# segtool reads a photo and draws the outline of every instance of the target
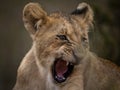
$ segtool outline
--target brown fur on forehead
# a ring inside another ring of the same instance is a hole
[[[65,14],[64,14],[60,12],[56,12],[58,13],[53,13],[49,16],[56,19],[61,19],[66,22],[66,23],[71,24],[75,31],[78,30],[79,32],[83,30],[83,32],[87,33],[89,28],[89,26],[87,24],[83,23],[82,19],[81,18],[77,19],[79,18],[75,18],[76,16]],[[63,23],[62,21],[61,25]]]
[[[72,29],[71,24],[69,21],[67,16],[60,12],[58,13],[52,13],[50,16],[51,21],[53,25],[53,27],[57,27],[57,28],[53,30],[58,31],[60,31],[57,33],[62,33],[66,34],[67,30],[70,29],[68,30]]]
[[[59,18],[66,16],[62,13],[60,12],[54,12],[56,13],[52,13],[51,12],[50,17]]]
[[[41,26],[41,30],[36,33],[36,37],[40,38],[38,37],[45,38],[46,36],[46,35],[50,38],[52,36],[54,36],[58,34],[62,34],[66,35],[72,40],[78,42],[76,41],[80,41],[81,35],[85,35],[81,32],[83,30],[81,25],[82,25],[81,23],[76,20],[78,19],[75,19],[71,16],[69,15],[67,16],[61,13],[53,13],[49,16],[49,20],[43,28]]]
[[[57,23],[59,24],[56,29],[53,30],[55,30],[59,33],[57,34],[63,34],[67,35],[70,39],[74,41],[79,42],[82,35],[85,35],[81,32],[83,29],[83,27],[81,27],[82,24],[76,20],[70,15],[65,15],[61,13],[54,13],[50,15],[51,19],[54,21],[56,21],[52,24]]]
[[[52,18],[57,19],[62,22],[59,24],[64,25],[68,24],[71,25],[73,27],[74,27],[73,23],[77,25],[78,23],[78,26],[81,26],[80,23],[76,22],[78,21],[74,22],[74,18],[71,17],[71,15],[67,15],[60,12],[56,13],[49,14],[51,15],[49,16],[53,19],[52,20],[54,19]]]

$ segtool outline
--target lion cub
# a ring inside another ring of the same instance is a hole
[[[32,47],[22,61],[18,70],[17,80],[15,85],[14,90],[120,90],[120,68],[108,61],[100,58],[93,54],[89,51],[88,31],[91,26],[92,26],[93,18],[93,12],[91,8],[88,4],[84,3],[80,3],[75,11],[74,10],[71,14],[65,15],[64,15],[60,13],[54,13],[49,15],[43,10],[39,4],[35,3],[30,3],[25,6],[25,7],[23,11],[23,20],[25,27],[29,33],[33,41],[33,43]]]

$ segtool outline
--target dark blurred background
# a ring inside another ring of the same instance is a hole
[[[56,11],[61,11],[65,13],[69,13],[73,11],[79,3],[85,1],[91,5],[94,11],[95,15],[95,25],[94,29],[89,32],[90,37],[90,41],[91,51],[95,52],[99,56],[109,59],[113,62],[120,66],[120,59],[119,61],[120,53],[120,38],[119,40],[120,32],[120,0],[11,0],[1,0],[0,3],[0,51],[0,90],[11,90],[15,83],[17,71],[17,69],[22,59],[27,52],[30,48],[32,44],[32,41],[24,27],[22,20],[22,12],[23,8],[27,3],[32,1],[37,2],[39,2],[42,6],[48,13]]]

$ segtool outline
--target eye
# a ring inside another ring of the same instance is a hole
[[[58,38],[62,40],[68,40],[66,36],[64,35],[57,35]]]
[[[84,37],[83,36],[82,41],[86,42],[87,40],[88,39]]]

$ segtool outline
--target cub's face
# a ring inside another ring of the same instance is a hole
[[[73,71],[75,66],[79,64],[82,59],[83,57],[84,59],[85,54],[89,48],[88,41],[88,30],[91,25],[92,25],[93,15],[91,8],[85,3],[83,3],[79,4],[77,8],[74,12],[67,16],[63,16],[63,15],[59,13],[55,13],[50,15],[47,15],[47,14],[38,4],[34,3],[28,3],[30,4],[26,5],[23,11],[23,20],[26,28],[29,32],[33,40],[33,44],[35,57],[37,61],[36,61],[38,65],[39,68],[45,68],[43,69],[47,71],[43,71],[46,73],[50,73],[50,74],[52,77],[53,81],[60,83],[61,83],[67,80],[67,78],[71,75]]]

